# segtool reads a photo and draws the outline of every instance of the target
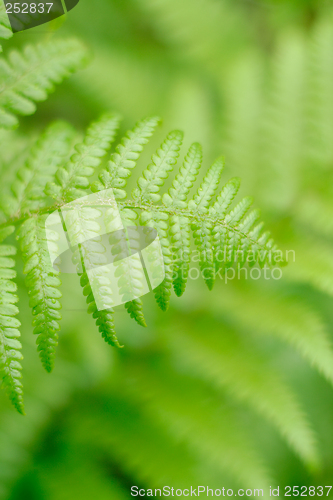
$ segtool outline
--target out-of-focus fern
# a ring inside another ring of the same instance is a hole
[[[179,364],[187,368],[190,373],[194,373],[211,383],[223,393],[225,389],[234,398],[249,405],[255,411],[262,415],[275,426],[284,438],[306,464],[318,466],[318,454],[313,434],[296,401],[296,397],[287,385],[283,382],[281,378],[257,352],[254,348],[245,343],[236,332],[223,329],[223,337],[215,333],[208,339],[203,339],[198,333],[204,319],[195,326],[196,321],[194,318],[191,330],[191,337],[185,333],[179,333],[170,337],[170,331],[166,336],[172,352]]]
[[[135,383],[131,388],[129,383],[128,388],[132,398],[136,399],[146,412],[157,422],[161,422],[173,436],[185,438],[196,454],[211,465],[236,477],[240,481],[253,487],[257,484],[265,485],[270,479],[253,450],[246,436],[241,434],[240,430],[234,431],[235,422],[231,412],[226,407],[222,410],[218,398],[214,397],[214,391],[206,384],[186,376],[177,377],[177,384],[175,384],[171,373],[161,360],[158,367],[144,369],[141,364],[140,371],[135,372],[131,378]],[[199,412],[194,409],[201,407]],[[169,373],[168,378],[163,375]]]
[[[35,102],[43,101],[54,88],[54,85],[59,83],[82,65],[86,57],[86,52],[81,43],[74,39],[58,40],[34,46],[26,46],[22,52],[15,50],[10,53],[8,60],[0,58],[0,79],[1,83],[0,100],[0,127],[12,128],[18,125],[18,121],[14,114],[29,115],[35,112],[36,108]]]
[[[26,162],[18,171],[15,179],[11,185],[11,195],[4,194],[1,204],[2,208],[7,216],[13,217],[21,210],[32,212],[44,208],[47,204],[47,197],[44,193],[45,185],[48,181],[53,179],[58,166],[68,159],[72,146],[75,135],[74,129],[64,122],[55,122],[45,130],[31,150]]]

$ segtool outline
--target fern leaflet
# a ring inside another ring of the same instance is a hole
[[[37,340],[38,349],[41,360],[44,367],[48,372],[52,371],[54,364],[55,352],[58,342],[58,332],[60,328],[59,322],[61,318],[60,310],[61,308],[60,299],[62,295],[58,288],[61,283],[58,272],[51,265],[48,245],[56,246],[57,236],[56,232],[53,236],[49,230],[48,235],[48,242],[46,238],[45,223],[47,215],[33,217],[25,221],[21,227],[18,234],[20,241],[24,266],[24,272],[27,276],[26,283],[30,296],[29,304],[32,309],[33,316],[34,334],[38,335]]]
[[[0,372],[3,386],[8,394],[13,404],[20,414],[24,414],[23,395],[22,385],[20,381],[22,368],[20,363],[22,356],[20,352],[21,346],[19,341],[20,333],[18,329],[21,325],[18,319],[15,318],[19,311],[15,304],[18,300],[16,293],[17,287],[13,280],[16,276],[16,272],[13,269],[15,262],[12,257],[16,254],[16,248],[11,245],[0,244],[0,249],[0,350]],[[0,242],[2,243],[4,239],[14,231],[14,227],[9,227],[0,231]]]
[[[43,101],[53,89],[55,84],[59,83],[82,65],[86,58],[86,53],[81,43],[73,39],[44,43],[36,46],[26,46],[22,53],[15,50],[10,53],[8,61],[3,58],[0,61],[0,77],[2,84],[0,94],[0,127],[11,128],[17,126],[18,121],[14,114],[29,115],[35,112],[36,108],[35,102]]]

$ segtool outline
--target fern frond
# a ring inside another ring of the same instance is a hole
[[[253,200],[251,197],[247,197],[237,204],[237,205],[230,213],[226,215],[225,219],[226,223],[231,225],[232,226],[236,226],[242,219],[246,213],[253,202]]]
[[[240,181],[236,178],[230,180],[223,188],[214,205],[209,210],[211,216],[216,217],[225,217],[227,211],[238,191],[240,186]],[[220,257],[221,252],[226,248],[227,238],[228,232],[226,228],[220,225],[216,225],[212,230],[212,240],[214,248],[215,264],[215,270],[218,271],[221,267],[222,263]]]
[[[152,211],[146,211],[141,214],[140,220],[142,224],[154,228],[157,232],[159,239],[163,256],[165,277],[162,283],[153,291],[158,305],[164,311],[168,310],[172,284],[172,263],[170,247],[170,243],[168,239],[168,225],[166,221],[168,220],[168,215],[162,212],[161,213]],[[158,260],[157,263],[159,265]]]
[[[20,242],[24,267],[23,271],[27,275],[25,281],[30,297],[29,304],[32,310],[34,331],[33,333],[38,336],[37,341],[39,356],[46,371],[51,372],[54,366],[55,353],[58,342],[58,332],[60,329],[59,321],[61,320],[61,315],[60,311],[61,307],[60,299],[62,295],[59,289],[61,282],[59,276],[59,272],[54,269],[50,261],[49,244],[56,248],[57,242],[57,233],[52,234],[49,230],[46,238],[45,223],[47,215],[32,217],[24,222],[19,230],[18,237]]]
[[[23,166],[29,155],[30,149],[34,141],[22,134],[19,134],[15,131],[10,131],[2,129],[1,134],[0,143],[4,146],[0,148],[2,152],[0,162],[1,179],[0,194],[0,223],[5,223],[8,219],[8,212],[10,212],[10,199],[13,203],[13,196],[11,191],[11,187],[15,180],[18,170]]]
[[[223,247],[217,248],[217,252],[223,252],[224,256],[224,267],[226,268],[232,265],[238,258],[237,254],[238,250],[245,250],[240,247],[242,236],[240,228],[238,232],[233,231],[232,228],[238,225],[241,221],[250,207],[253,201],[251,197],[247,197],[240,201],[231,212],[226,215],[225,221],[231,228],[231,230],[227,231],[225,240],[223,242]],[[247,230],[246,234],[250,237],[244,241],[249,241],[249,248],[248,253],[255,250],[254,245],[256,242],[256,234]],[[257,260],[257,256],[256,252],[252,257],[252,261],[254,264]],[[246,229],[245,224],[242,229]],[[266,248],[264,244],[262,248]],[[242,257],[242,258],[244,262],[244,257]]]
[[[138,223],[156,230],[159,246],[150,245],[149,263],[151,284],[159,307],[164,311],[168,309],[172,287],[179,296],[184,293],[189,272],[191,245],[191,234],[199,251],[202,276],[209,288],[213,287],[219,267],[218,253],[223,250],[227,256],[223,267],[231,266],[236,260],[238,249],[253,253],[251,263],[276,264],[269,253],[277,248],[267,233],[261,234],[262,224],[253,227],[258,217],[258,210],[244,218],[253,200],[247,196],[230,211],[230,206],[239,188],[239,179],[231,179],[213,203],[225,162],[221,157],[210,167],[192,200],[188,201],[191,189],[200,171],[203,151],[198,143],[192,144],[167,194],[160,193],[163,184],[173,170],[179,156],[183,137],[183,132],[175,131],[170,133],[152,158],[152,162],[139,178],[132,199],[126,199],[125,187],[142,151],[158,122],[158,118],[149,118],[140,122],[126,135],[95,183],[91,187],[97,194],[89,194],[89,179],[95,172],[114,140],[120,119],[113,115],[105,115],[89,127],[82,143],[75,146],[76,153],[69,158],[75,136],[72,127],[62,122],[52,124],[37,141],[23,167],[19,169],[11,188],[12,196],[5,195],[2,204],[6,224],[19,220],[22,224],[19,234],[27,286],[34,319],[33,323],[41,361],[48,372],[53,368],[59,328],[61,295],[59,273],[51,264],[50,249],[57,255],[57,239],[62,237],[55,231],[46,236],[45,222],[50,212],[60,217],[59,226],[65,235],[87,304],[103,338],[108,344],[120,347],[114,327],[114,308],[121,297],[127,311],[140,325],[146,326],[141,298],[149,289],[140,258],[141,243],[138,235],[130,229]],[[114,266],[108,267],[110,247],[112,252],[117,252]],[[127,240],[121,236],[115,243],[113,234],[124,229],[127,233]],[[103,234],[109,234],[109,244],[104,243]],[[48,196],[55,200],[52,206]],[[243,258],[242,265],[248,260]]]
[[[16,294],[17,286],[12,280],[16,278],[16,273],[13,269],[15,262],[12,257],[16,255],[16,248],[11,245],[5,245],[1,242],[14,231],[14,227],[8,227],[0,232],[0,331],[0,376],[2,380],[2,384],[6,391],[12,403],[20,414],[24,414],[23,395],[22,385],[20,381],[22,368],[20,362],[23,358],[20,351],[21,348],[19,328],[21,324],[15,317],[19,311],[16,305],[18,298]]]
[[[256,335],[271,335],[291,345],[314,367],[333,385],[333,348],[324,324],[318,314],[306,305],[298,301],[288,298],[283,300],[275,294],[263,294],[253,288],[249,290],[238,290],[234,287],[228,285],[228,293],[224,297],[223,303],[214,298],[209,305],[209,309],[218,307],[224,318],[228,318],[239,328],[244,328],[247,332],[251,331]],[[242,309],[235,308],[235,304],[242,303]]]
[[[189,269],[190,243],[190,220],[184,216],[172,215],[170,219],[170,239],[172,244],[173,262],[173,284],[176,295],[180,296],[185,292]],[[186,156],[183,164],[170,189],[168,194],[164,194],[162,200],[164,205],[168,207],[183,208],[187,208],[187,198],[191,188],[192,188],[200,169],[202,161],[202,149],[200,144],[194,143],[190,148]]]
[[[159,201],[161,197],[158,193],[169,173],[172,169],[177,160],[182,142],[183,134],[178,131],[173,131],[168,136],[156,153],[152,158],[152,162],[137,181],[138,187],[133,190],[133,198],[139,202],[146,202]],[[165,312],[168,307],[171,293],[172,279],[172,273],[170,243],[168,239],[168,225],[165,221],[169,219],[166,214],[147,210],[141,214],[141,221],[143,225],[147,225],[156,229],[161,245],[164,261],[165,280],[154,291],[155,297],[160,308]]]
[[[127,384],[130,396],[137,401],[144,412],[167,429],[169,433],[185,441],[190,451],[207,465],[221,474],[229,474],[245,485],[268,484],[270,480],[269,476],[252,446],[248,435],[237,423],[236,415],[224,405],[222,410],[221,402],[210,387],[197,378],[184,375],[175,377],[173,371],[160,360],[157,367],[140,366],[140,370],[135,371],[135,376],[130,377],[133,385]],[[126,365],[129,375],[133,368]]]
[[[168,175],[173,169],[173,165],[176,164],[183,138],[183,133],[179,131],[172,131],[168,136],[156,153],[152,158],[152,162],[142,174],[142,176],[137,180],[138,188],[133,190],[133,198],[142,201],[158,202],[161,197],[159,194],[160,189]]]
[[[44,192],[47,182],[51,181],[57,169],[69,156],[75,134],[74,130],[71,126],[64,122],[55,122],[48,127],[43,133],[32,148],[29,156],[23,167],[17,171],[16,178],[11,187],[12,196],[8,196],[3,200],[2,205],[5,211],[8,216],[13,216],[20,212],[32,212],[44,208],[47,204],[47,198]]]
[[[146,322],[144,316],[142,299],[140,297],[145,294],[146,280],[142,268],[139,253],[141,251],[140,244],[140,239],[135,231],[131,230],[136,224],[138,216],[133,210],[125,209],[121,211],[121,220],[125,230],[127,227],[127,240],[122,239],[115,244],[113,235],[111,233],[110,239],[111,247],[118,255],[118,261],[115,263],[116,269],[115,277],[119,278],[118,284],[120,296],[125,303],[125,307],[130,316],[141,326],[146,327]],[[120,261],[120,255],[124,251],[124,258]],[[112,228],[108,224],[107,229],[112,233]],[[129,250],[131,257],[126,258]],[[137,298],[130,300],[128,299],[133,296]]]
[[[43,101],[53,89],[55,84],[59,84],[62,80],[78,69],[84,62],[86,58],[86,52],[82,44],[72,38],[68,40],[58,40],[34,46],[26,46],[22,53],[15,50],[10,53],[8,61],[2,58],[0,62],[0,77],[2,84],[0,95],[0,127],[11,128],[17,126],[18,121],[14,114],[29,115],[35,112],[36,108],[35,102]]]
[[[298,282],[311,284],[314,288],[333,297],[333,265],[331,257],[332,253],[331,246],[324,241],[318,240],[315,242],[306,235],[294,239],[292,248],[297,256],[293,265],[286,270],[286,279],[290,279],[294,282]]]
[[[88,313],[92,314],[93,318],[96,320],[96,324],[102,337],[108,345],[121,348],[123,346],[120,345],[116,335],[114,321],[114,311],[110,305],[109,309],[102,310],[98,310],[94,294],[91,285],[91,279],[85,270],[83,273],[78,272],[80,279],[80,284],[83,289],[83,293],[86,297],[86,301],[88,305]],[[94,280],[95,285],[97,281],[97,287],[104,287],[109,285],[109,280],[103,275],[99,274]],[[80,251],[75,255],[74,253],[74,258],[77,257],[81,258]],[[111,289],[109,289],[107,293],[111,296]],[[84,258],[89,255],[84,254]]]
[[[112,291],[106,265],[106,250],[103,244],[100,240],[100,225],[98,220],[102,214],[100,210],[87,206],[82,205],[78,202],[73,202],[71,207],[71,204],[66,205],[67,210],[62,212],[63,226],[67,233],[72,248],[74,248],[72,259],[74,264],[76,265],[77,271],[86,301],[88,305],[88,313],[92,314],[103,338],[108,344],[120,347],[118,340],[115,333],[113,316],[115,311],[111,308],[113,304]],[[97,299],[102,303],[102,309],[98,308]]]
[[[194,233],[194,240],[200,256],[200,268],[204,280],[210,290],[213,288],[215,277],[212,231],[213,226],[211,221],[201,220],[192,223],[192,229]],[[218,187],[220,180],[222,171],[224,167],[224,159],[220,158],[211,167],[205,177],[192,201],[189,202],[189,209],[195,213],[200,212],[204,213],[208,211],[210,202],[214,195]]]
[[[223,329],[223,336],[214,332],[215,328],[211,328],[212,334],[204,337],[199,333],[202,326],[201,322],[194,322],[187,327],[190,333],[186,333],[186,324],[178,330],[176,336],[174,331],[167,331],[166,338],[174,355],[184,368],[188,367],[192,374],[197,374],[201,379],[206,380],[222,391],[226,390],[234,398],[249,405],[254,411],[264,416],[278,431],[296,453],[311,468],[317,467],[319,462],[318,452],[313,433],[302,411],[295,395],[279,376],[255,350],[237,338],[236,333]]]
[[[237,178],[232,179],[225,185],[217,199],[214,205],[210,208],[209,212],[211,216],[224,217],[228,209],[238,192],[240,185],[240,180],[241,179]]]
[[[185,289],[189,271],[190,239],[191,231],[199,252],[201,273],[210,290],[213,286],[217,273],[222,265],[218,257],[219,253],[225,255],[224,269],[238,261],[245,265],[247,259],[237,258],[240,251],[252,257],[251,263],[260,260],[260,265],[275,264],[275,258],[272,252],[277,250],[272,241],[261,235],[259,229],[251,230],[256,217],[247,220],[246,224],[241,223],[252,202],[252,198],[247,197],[237,204],[235,208],[227,212],[239,188],[239,179],[233,179],[223,188],[215,203],[211,206],[212,200],[217,190],[224,165],[224,158],[217,159],[209,170],[192,200],[187,201],[190,190],[200,169],[202,157],[201,147],[196,143],[192,145],[168,193],[161,196],[159,192],[177,160],[183,137],[182,132],[174,131],[169,134],[161,147],[153,157],[152,162],[137,181],[137,186],[132,193],[134,200],[124,200],[126,192],[117,188],[126,186],[126,180],[130,173],[129,168],[121,169],[121,155],[114,155],[108,170],[102,172],[99,182],[92,185],[94,191],[101,189],[103,185],[114,188],[118,198],[120,210],[129,210],[133,221],[137,217],[131,208],[141,211],[140,220],[141,224],[153,227],[158,232],[164,259],[165,281],[155,289],[155,296],[160,307],[164,310],[168,308],[172,282],[177,295],[182,295]],[[141,131],[146,122],[141,122],[129,137],[142,136],[137,130]],[[128,150],[124,145],[131,146],[127,137],[119,150],[125,154]],[[139,154],[135,154],[134,159],[130,164],[130,168],[134,167]],[[157,204],[162,198],[162,205]],[[116,180],[117,171],[120,178]]]
[[[185,291],[189,272],[189,268],[191,249],[191,240],[190,219],[186,217],[176,215],[172,215],[170,219],[170,236],[173,266],[172,265],[173,281],[173,285],[175,293],[179,298]]]
[[[164,205],[169,207],[172,206],[176,208],[187,208],[187,198],[191,188],[192,188],[200,169],[202,161],[202,148],[200,144],[194,143],[190,148],[184,160],[184,162],[178,174],[173,182],[172,186],[169,190],[168,194],[164,194],[162,200]]]
[[[163,483],[181,487],[195,484],[195,468],[197,464],[197,460],[184,443],[178,440],[154,419],[146,416],[141,405],[135,404],[133,399],[120,391],[112,391],[107,398],[96,402],[88,409],[86,405],[82,405],[74,416],[70,431],[76,442],[87,442],[95,447],[97,442],[102,452],[113,461],[117,461],[125,472],[135,478],[138,483],[146,483],[159,489]],[[101,429],[104,436],[103,440],[99,439]],[[133,455],[133,447],[138,451]],[[104,408],[113,409],[106,412]],[[92,411],[95,415],[91,420]]]
[[[6,12],[6,8],[4,3],[3,0],[0,0],[0,39],[4,39],[6,40],[12,37],[13,35],[8,16]],[[0,44],[0,52],[2,52],[2,47]]]
[[[238,227],[239,233],[228,232],[227,228],[217,224],[213,229],[213,242],[215,254],[215,267],[217,271],[222,267],[226,268],[234,262],[236,257],[243,267],[244,266],[251,246],[252,236],[250,232],[255,222],[260,216],[260,210],[253,210]],[[220,197],[212,208],[211,213],[216,216],[225,216],[226,212],[239,188],[239,180],[236,179],[229,182],[222,191]],[[235,215],[231,215],[235,209],[229,214],[230,220],[234,219]],[[242,205],[245,208],[244,206],[244,199]],[[236,252],[240,253],[239,257]]]
[[[116,149],[116,151],[112,156],[107,168],[103,170],[99,176],[99,181],[93,183],[92,188],[94,192],[113,187],[115,199],[120,200],[126,197],[126,193],[123,189],[127,183],[127,178],[131,175],[131,171],[136,165],[138,159],[149,139],[152,135],[160,119],[152,116],[137,123],[134,129],[128,132]]]
[[[212,231],[213,225],[211,221],[201,221],[192,223],[192,227],[194,239],[195,244],[199,252],[200,259],[199,262],[202,276],[209,289],[212,290],[215,280],[214,254],[213,249],[213,242]]]
[[[224,168],[224,158],[219,158],[211,167],[205,177],[192,201],[189,204],[189,208],[196,212],[207,212],[210,202],[214,195],[218,187],[221,177],[222,172]]]
[[[55,178],[55,182],[46,184],[46,193],[50,196],[59,201],[68,202],[85,195],[89,184],[88,178],[92,176],[95,170],[100,164],[104,156],[110,147],[114,139],[119,126],[119,116],[105,115],[95,122],[91,124],[87,131],[83,142],[75,146],[76,152],[65,166],[60,167],[56,173]]]

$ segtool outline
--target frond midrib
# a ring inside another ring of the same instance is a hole
[[[199,212],[194,213],[186,209],[171,207],[166,207],[162,205],[157,205],[152,202],[150,203],[142,203],[132,200],[128,200],[121,202],[117,202],[119,209],[136,208],[142,211],[156,211],[166,213],[171,216],[176,215],[185,217],[195,222],[205,222],[210,223],[216,226],[220,226],[239,235],[254,244],[258,246],[259,249],[263,250],[267,250],[266,245],[261,245],[257,240],[253,239],[247,234],[241,231],[237,228],[225,222],[225,220],[212,217],[207,213]],[[34,216],[40,216],[62,208],[62,202],[38,211],[32,211],[9,218],[6,222],[0,225],[0,230],[11,225],[20,223]]]

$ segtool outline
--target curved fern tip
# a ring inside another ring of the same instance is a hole
[[[20,415],[25,416],[26,416],[26,413],[24,408],[18,408],[16,407],[17,410]]]

